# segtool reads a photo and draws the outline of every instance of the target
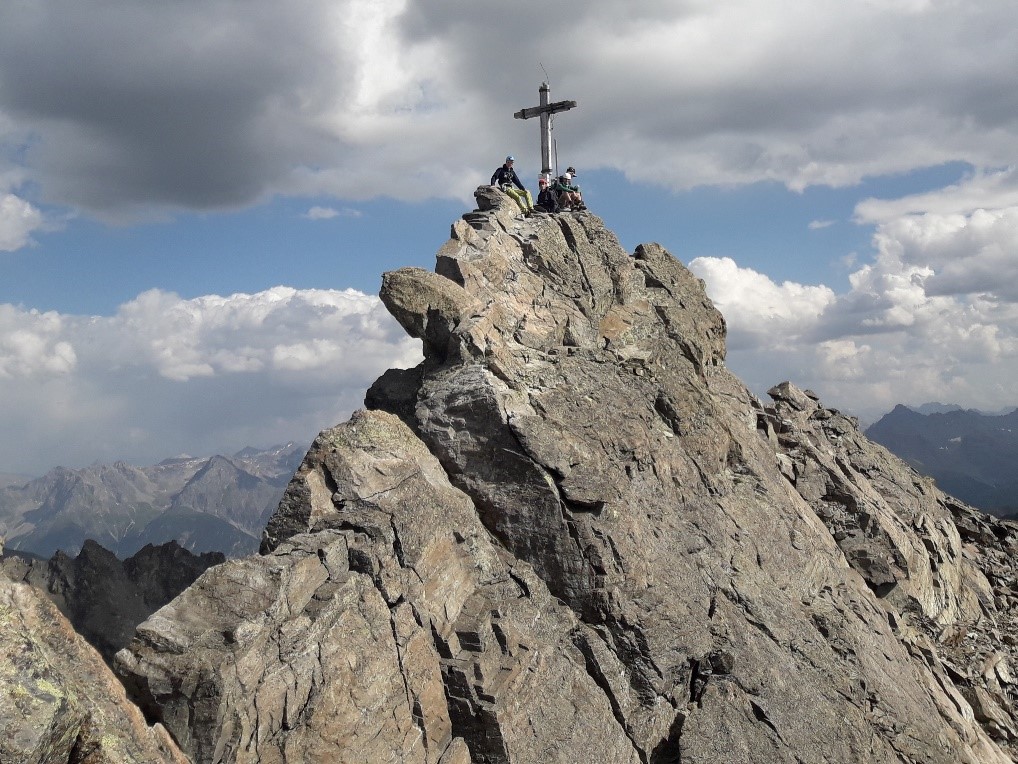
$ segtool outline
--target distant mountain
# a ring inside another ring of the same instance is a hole
[[[962,410],[962,406],[955,404],[946,404],[938,402],[929,402],[913,408],[917,412],[925,415],[937,413],[947,413],[955,411]]]
[[[984,510],[1002,516],[1018,512],[1018,474],[1013,467],[1018,461],[1018,409],[1005,414],[992,415],[956,407],[945,411],[925,414],[901,404],[866,430],[866,435],[905,460],[918,471],[935,479],[940,489]]]
[[[230,457],[174,457],[149,467],[136,467],[120,462],[110,465],[101,464],[75,470],[59,467],[32,481],[0,488],[0,535],[7,536],[7,547],[48,557],[60,550],[72,556],[78,553],[86,539],[92,539],[124,559],[148,544],[161,544],[174,539],[191,552],[221,551],[232,557],[256,551],[266,518],[272,513],[306,449],[291,443],[265,450],[245,449]]]

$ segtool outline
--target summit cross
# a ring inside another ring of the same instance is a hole
[[[536,107],[525,108],[515,113],[513,118],[520,119],[527,119],[540,116],[542,173],[551,173],[551,128],[550,115],[577,107],[577,101],[562,101],[549,103],[550,88],[546,83],[542,83],[539,89],[539,95],[540,105]]]

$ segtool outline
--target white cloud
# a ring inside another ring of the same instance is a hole
[[[835,224],[836,221],[832,220],[812,220],[808,225],[809,230],[821,230],[829,227]]]
[[[803,330],[809,330],[835,298],[834,291],[824,286],[807,286],[787,281],[779,285],[766,276],[751,269],[739,267],[731,258],[713,258],[701,257],[689,263],[689,269],[709,284],[709,295],[725,316],[729,326],[729,349],[739,349],[754,346],[763,341],[780,347],[801,342]]]
[[[866,199],[857,204],[855,214],[856,222],[871,224],[885,223],[916,214],[952,215],[956,214],[967,215],[979,209],[1000,209],[1018,206],[1018,171],[1013,167],[1001,170],[978,170],[960,183],[926,193],[891,199]]]
[[[59,315],[0,305],[0,376],[5,394],[0,398],[0,430],[23,434],[0,442],[0,461],[5,471],[39,472],[61,463],[71,466],[101,460],[155,461],[177,452],[210,453],[295,439],[310,440],[319,429],[341,420],[362,404],[367,387],[388,367],[414,365],[420,358],[419,342],[407,338],[376,297],[349,290],[301,290],[279,287],[256,294],[211,295],[188,300],[157,290],[146,291],[110,317]]]
[[[31,380],[40,376],[68,374],[74,370],[77,360],[73,346],[62,337],[65,325],[60,316],[53,312],[41,313],[37,311],[20,311],[8,305],[0,305],[0,379],[10,380],[18,378]]]
[[[1018,171],[1010,169],[990,174],[978,174],[962,183],[939,191],[892,200],[866,200],[857,204],[856,217],[861,222],[878,224],[874,241],[880,262],[885,263],[885,269],[896,269],[907,266],[926,270],[921,277],[924,293],[931,295],[959,295],[989,293],[1010,303],[1018,300]]]
[[[339,217],[347,217],[354,218],[361,217],[362,213],[358,210],[351,208],[336,209],[331,207],[314,206],[301,216],[310,220],[324,220]]]
[[[850,274],[848,292],[836,295],[826,288],[789,284],[776,285],[767,277],[726,260],[702,258],[689,266],[708,282],[708,292],[728,319],[731,336],[729,364],[760,392],[774,382],[773,369],[786,369],[794,382],[819,390],[827,401],[872,417],[900,402],[918,404],[931,400],[947,400],[990,411],[1018,405],[1018,306],[1018,210],[1010,192],[1014,170],[989,176],[979,175],[941,192],[893,200],[862,202],[856,211],[857,219],[878,223],[874,235],[875,258]]]
[[[330,219],[339,216],[339,211],[333,208],[326,208],[318,206],[314,206],[307,211],[303,217],[313,220]]]
[[[43,226],[44,221],[42,213],[28,202],[11,193],[0,194],[0,251],[15,251],[31,243],[31,233]]]

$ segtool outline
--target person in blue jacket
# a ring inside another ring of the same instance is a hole
[[[522,183],[513,168],[514,157],[509,155],[502,166],[496,169],[491,178],[490,184],[499,188],[516,201],[525,215],[529,215],[533,210],[533,199],[530,193]]]

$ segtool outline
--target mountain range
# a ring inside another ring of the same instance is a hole
[[[49,557],[59,550],[74,557],[89,538],[124,559],[148,544],[158,545],[173,540],[192,553],[220,551],[231,557],[256,551],[265,522],[274,509],[305,448],[292,443],[263,450],[246,449],[231,456],[169,458],[153,466],[139,467],[120,462],[111,465],[99,464],[80,469],[57,468],[27,483],[0,488],[0,536],[6,536],[7,548]]]
[[[1018,512],[1018,472],[1014,469],[1018,461],[1018,409],[997,415],[938,404],[936,408],[928,405],[915,410],[900,404],[868,428],[865,435],[887,448],[923,474],[934,478],[941,489],[976,507],[1000,516],[1009,516]]]

